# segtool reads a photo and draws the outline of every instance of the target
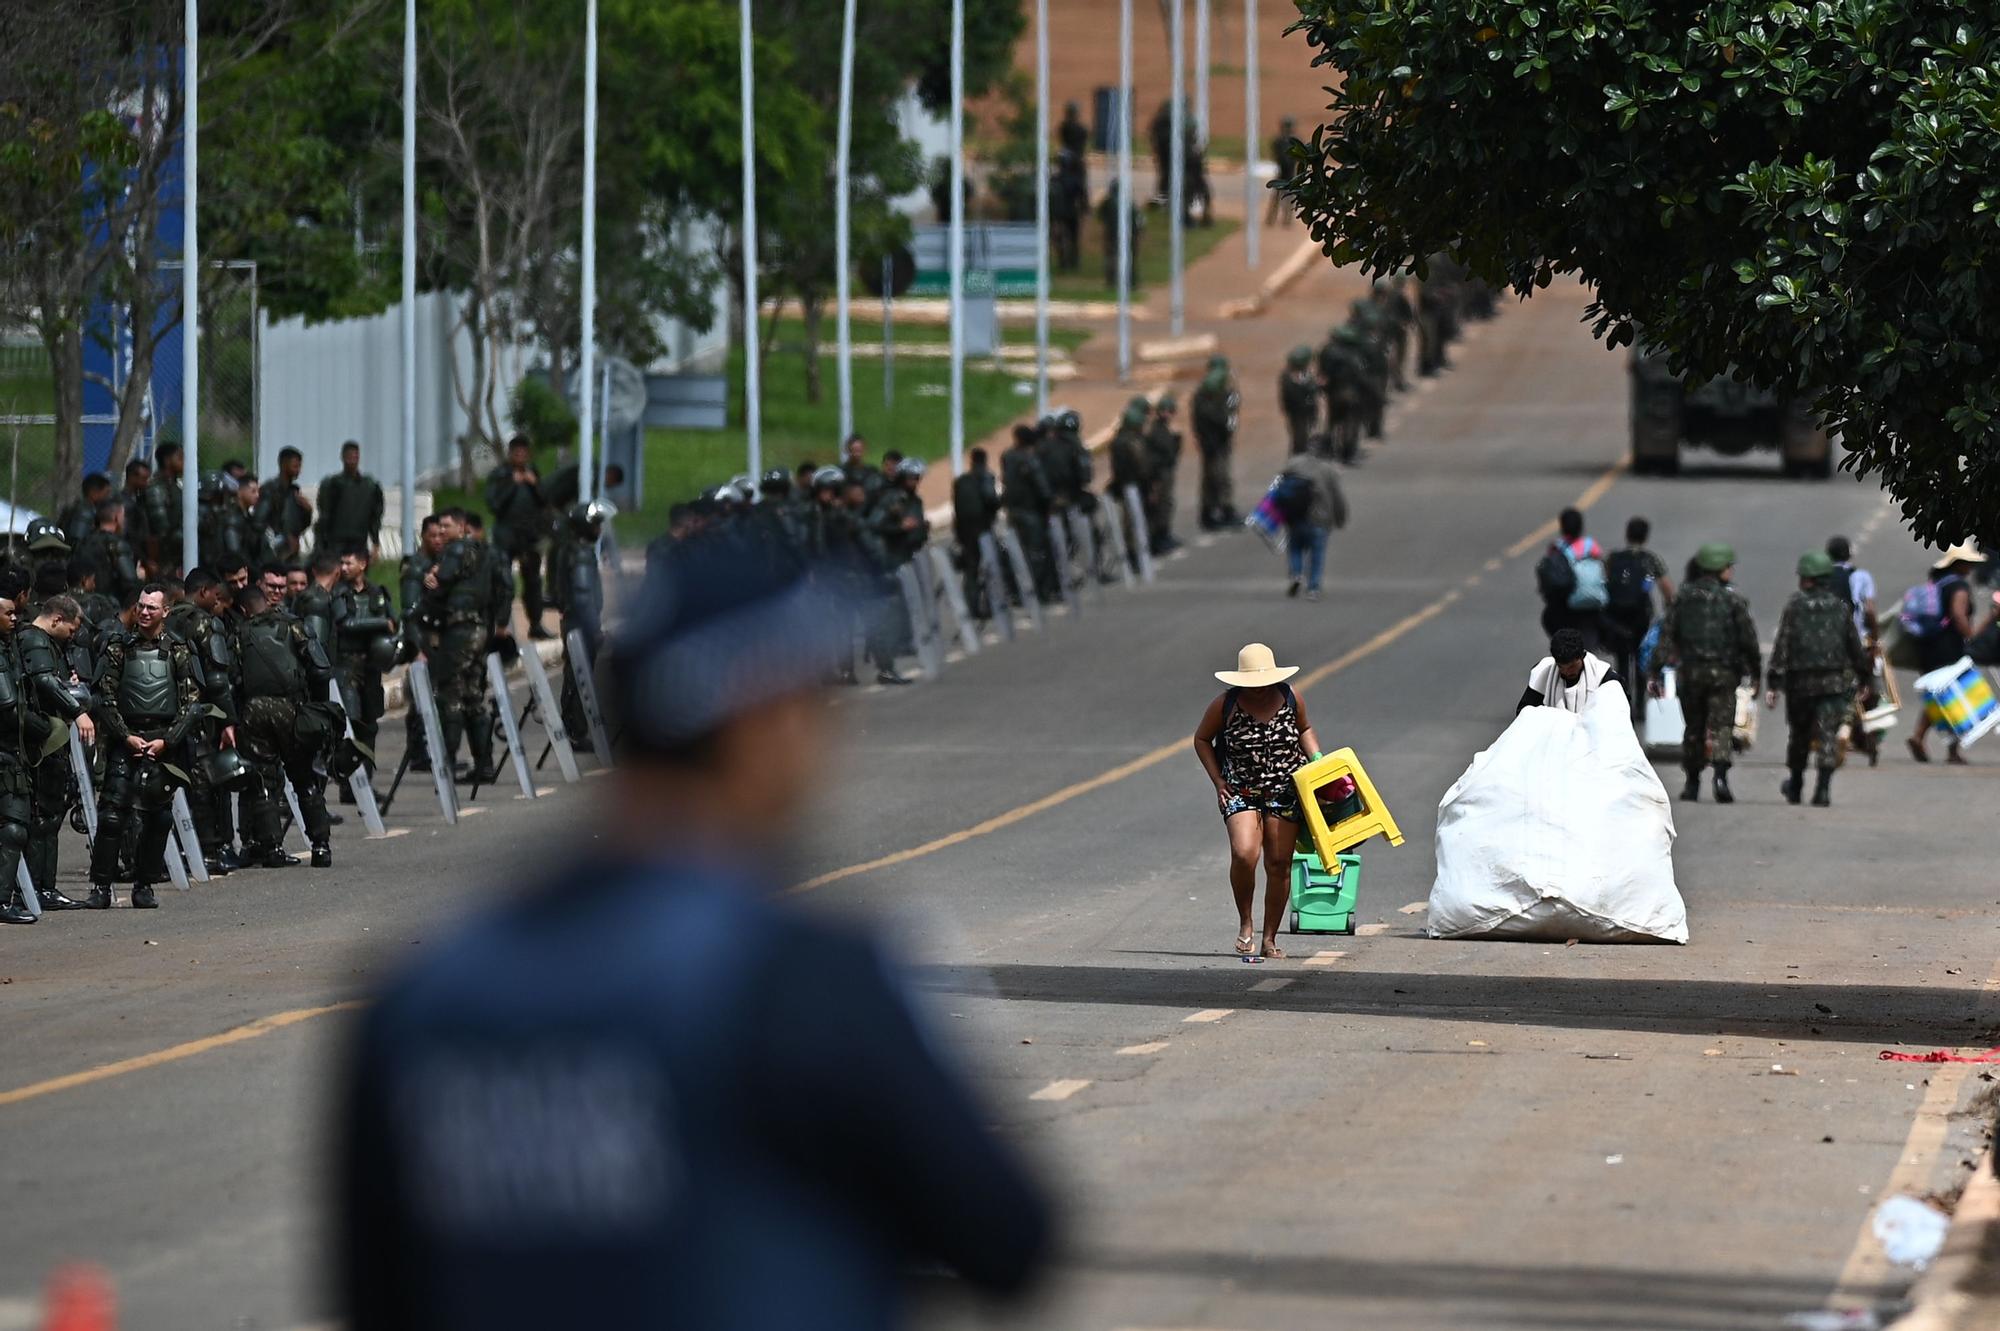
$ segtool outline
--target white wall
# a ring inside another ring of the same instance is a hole
[[[303,479],[310,484],[339,469],[339,449],[347,439],[359,440],[363,449],[363,469],[389,487],[400,481],[402,343],[399,305],[378,316],[309,325],[299,319],[265,321],[260,338],[258,475],[273,474],[279,449],[290,445],[304,453]],[[447,354],[455,306],[449,294],[431,293],[417,298],[417,468],[422,477],[456,464],[454,439],[465,421],[453,398]]]

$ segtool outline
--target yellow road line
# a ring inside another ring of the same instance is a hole
[[[361,1000],[352,1000],[322,1006],[281,1012],[223,1032],[142,1055],[31,1084],[0,1093],[0,1108],[127,1074],[190,1058],[214,1050],[246,1041],[322,1016],[358,1009],[366,1004]]]
[[[1000,831],[1039,814],[1148,770],[1191,748],[1191,737],[1183,737],[1161,745],[1129,761],[973,825],[896,852],[813,876],[786,889],[787,894],[801,894],[881,869],[895,867]],[[1456,587],[1347,652],[1296,679],[1294,688],[1305,691],[1374,655],[1435,618],[1461,599],[1473,575]],[[1627,467],[1622,461],[1601,474],[1572,505],[1585,510],[1604,496]],[[1546,523],[1509,550],[1509,558],[1519,555],[1554,531],[1554,523]]]
[[[1093,1083],[1088,1079],[1060,1079],[1049,1083],[1031,1094],[1028,1098],[1034,1101],[1064,1101]]]

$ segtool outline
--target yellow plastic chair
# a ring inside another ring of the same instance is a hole
[[[1378,834],[1386,837],[1392,847],[1403,845],[1405,838],[1352,748],[1342,748],[1298,768],[1293,776],[1308,830],[1322,863],[1337,864],[1339,856]],[[1344,777],[1352,778],[1360,800],[1360,809],[1329,826],[1316,792]]]

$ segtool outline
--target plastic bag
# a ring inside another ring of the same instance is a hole
[[[1675,833],[1668,796],[1637,742],[1622,688],[1602,688],[1580,716],[1545,707],[1527,707],[1449,790],[1439,806],[1436,843],[1437,873],[1429,903],[1428,929],[1433,938],[1687,942],[1686,910],[1674,880],[1671,853]]]

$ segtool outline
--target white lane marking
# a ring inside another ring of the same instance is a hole
[[[1321,950],[1305,960],[1303,964],[1308,967],[1327,967],[1348,954],[1344,951],[1334,950]]]
[[[386,829],[382,839],[394,838],[408,835],[411,830],[405,827],[399,827]]]
[[[1088,1079],[1060,1079],[1052,1082],[1031,1094],[1028,1098],[1033,1101],[1064,1101],[1093,1083]]]
[[[1184,1024],[1195,1023],[1211,1023],[1216,1022],[1231,1014],[1234,1009],[1205,1009],[1193,1013],[1182,1019]]]
[[[1378,936],[1390,932],[1393,927],[1390,923],[1378,922],[1359,926],[1356,930],[1356,937],[1369,937]]]
[[[1425,912],[1429,906],[1426,899],[1409,903],[1399,908],[1399,913],[1405,915],[1414,915]]]
[[[0,1299],[0,1331],[32,1331],[43,1324],[39,1300],[24,1299]]]
[[[1483,567],[1486,572],[1498,571],[1502,567],[1504,562],[1502,558],[1498,557],[1493,557],[1486,561]]]
[[[1296,981],[1291,978],[1270,978],[1258,982],[1250,986],[1250,991],[1263,993],[1276,992],[1289,986]]]
[[[1126,1056],[1134,1056],[1145,1055],[1159,1052],[1169,1047],[1169,1041],[1163,1040],[1157,1040],[1123,1047],[1115,1051],[1117,1055]]]

